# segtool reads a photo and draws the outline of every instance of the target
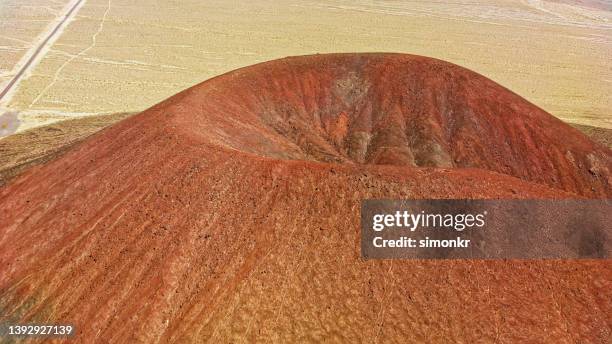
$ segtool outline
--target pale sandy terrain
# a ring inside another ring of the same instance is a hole
[[[64,6],[70,0],[0,0],[0,90],[14,74],[16,69],[27,52],[40,38],[41,34],[57,17]]]
[[[612,10],[612,1],[608,0],[546,0],[549,2],[560,3],[565,4],[576,5],[591,8],[608,10]]]
[[[454,62],[488,76],[560,118],[570,122],[612,128],[612,100],[609,95],[612,84],[612,14],[601,1],[582,1],[578,7],[566,1],[466,1],[440,2],[418,1],[219,1],[87,0],[73,21],[33,71],[21,84],[6,106],[19,111],[23,122],[21,129],[85,114],[140,111],[198,82],[237,68],[289,55],[335,52],[370,51],[395,51],[430,56]]]

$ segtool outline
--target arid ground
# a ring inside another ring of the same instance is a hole
[[[22,122],[20,130],[49,122],[91,114],[133,112],[141,111],[189,86],[236,68],[285,56],[337,52],[384,51],[411,53],[443,59],[474,70],[493,79],[565,121],[593,126],[612,128],[611,71],[612,42],[611,13],[606,1],[512,1],[508,0],[435,2],[427,1],[239,1],[180,1],[124,0],[86,0],[56,40],[30,70],[10,97],[0,102],[0,106],[20,111]],[[14,72],[14,67],[49,27],[51,22],[74,0],[9,0],[0,3],[0,78],[6,82]]]

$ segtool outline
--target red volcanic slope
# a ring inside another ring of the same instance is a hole
[[[90,138],[59,159],[30,170],[0,190],[0,321],[73,322],[79,330],[75,342],[205,342],[209,341],[338,342],[495,342],[606,343],[611,334],[612,297],[609,286],[612,276],[609,261],[364,261],[359,258],[359,200],[367,198],[527,198],[610,197],[611,152],[495,83],[463,68],[437,60],[400,54],[344,54],[288,58],[241,69],[207,81]]]
[[[593,142],[576,130],[490,80],[473,72],[445,62],[422,57],[386,54],[382,55],[345,55],[290,58],[241,69],[197,86],[170,100],[183,104],[170,112],[160,106],[150,110],[147,116],[163,112],[172,118],[166,120],[180,135],[213,145],[273,158],[308,160],[337,163],[381,164],[449,168],[482,168],[587,196],[605,197],[612,195],[612,152],[607,148]]]

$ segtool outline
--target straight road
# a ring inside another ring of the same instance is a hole
[[[0,93],[0,101],[1,103],[8,94],[17,84],[22,77],[34,64],[33,64],[46,46],[50,44],[57,35],[61,33],[61,29],[64,28],[69,21],[76,13],[79,7],[85,0],[77,0],[69,9],[60,22],[54,27],[43,41],[37,46],[31,48],[34,50],[24,65],[19,70]]]

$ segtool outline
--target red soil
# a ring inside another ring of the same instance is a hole
[[[359,205],[364,198],[533,198],[610,197],[611,152],[495,83],[460,67],[433,59],[397,54],[347,54],[289,58],[249,67],[209,80],[93,136],[58,159],[30,170],[0,190],[0,321],[74,322],[78,329],[77,342],[264,341],[287,342],[495,342],[606,343],[611,333],[612,295],[609,287],[612,277],[609,261],[364,261],[359,258]]]

